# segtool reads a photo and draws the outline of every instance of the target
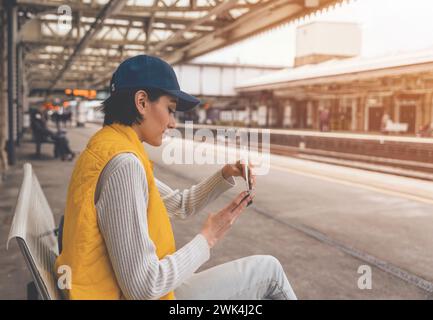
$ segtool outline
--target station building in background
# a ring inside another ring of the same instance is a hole
[[[382,123],[385,114],[389,117],[390,123],[387,130],[392,133],[414,135],[423,127],[430,126],[433,121],[433,50],[401,53],[379,57],[360,57],[362,36],[360,27],[356,24],[346,23],[317,22],[297,28],[297,44],[294,68],[288,68],[249,80],[236,88],[241,98],[245,103],[242,110],[250,115],[251,125],[288,128],[320,130],[321,112],[329,112],[330,130],[356,132],[383,132]]]

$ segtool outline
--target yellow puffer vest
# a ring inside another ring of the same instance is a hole
[[[124,298],[115,277],[104,240],[98,227],[96,210],[94,202],[95,192],[99,176],[106,165],[113,157],[120,153],[129,152],[134,153],[141,161],[146,173],[148,188],[148,204],[147,215],[149,234],[156,247],[157,254],[160,259],[175,252],[175,243],[171,225],[166,208],[155,184],[152,165],[136,133],[131,127],[118,124],[105,126],[91,138],[86,148],[77,161],[71,179],[68,191],[62,242],[63,246],[62,252],[56,261],[56,269],[62,265],[70,266],[72,273],[72,285],[70,290],[66,290],[65,294],[70,299],[120,299]],[[171,292],[160,299],[174,299],[174,294]]]

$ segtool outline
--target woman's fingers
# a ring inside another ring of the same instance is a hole
[[[234,217],[238,216],[246,207],[249,201],[251,201],[254,197],[254,193],[250,193],[246,191],[245,191],[241,193],[221,212],[223,216],[227,219],[231,221]]]
[[[249,180],[248,182],[251,187],[255,185],[255,176],[253,172],[253,170],[254,166],[251,161],[248,161],[248,174]],[[244,161],[240,162],[242,167],[242,176],[245,180],[247,179],[245,175],[245,167],[246,165]]]
[[[250,173],[249,175],[251,179],[251,185],[253,189],[256,185],[256,176],[253,171],[254,171],[255,166],[251,161],[249,165]]]
[[[248,193],[249,192],[245,191],[236,196],[236,197],[224,210],[229,212],[233,210],[240,204],[242,200]]]
[[[243,198],[242,202],[236,207],[231,211],[232,216],[236,216],[240,214],[246,207],[249,201],[252,199],[250,194],[248,193],[246,193],[247,197]]]
[[[203,228],[201,233],[205,236],[209,244],[212,248],[218,241],[224,237],[224,235],[230,228],[246,207],[247,203],[253,198],[253,195],[246,191],[241,193],[224,209],[218,212],[219,213],[210,214]]]
[[[223,228],[226,224],[230,226],[234,221],[233,219],[242,212],[245,208],[248,202],[249,197],[250,199],[249,193],[245,191],[245,192],[240,193],[229,205],[229,206],[222,210],[220,216],[219,214],[220,221],[218,221],[218,226]]]
[[[231,216],[229,222],[229,227],[233,225],[235,221],[236,221],[247,206],[248,201],[252,198],[250,197],[249,197],[243,201],[240,205],[231,212]]]
[[[239,159],[236,163],[236,167],[239,171],[241,174],[243,171],[243,162],[240,160]]]
[[[232,175],[235,176],[240,176],[245,180],[247,179],[245,173],[245,168],[247,164],[246,164],[245,160],[238,160],[235,164],[231,165],[232,171],[233,169]],[[248,161],[248,171],[249,183],[251,186],[255,186],[256,180],[253,170],[256,166],[250,161]]]

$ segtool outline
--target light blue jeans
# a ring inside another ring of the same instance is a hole
[[[290,284],[280,263],[275,257],[267,255],[255,255],[236,260],[216,266],[198,273],[194,273],[191,277],[180,285],[175,291],[176,299],[183,300],[201,299],[206,300],[259,300],[263,299],[282,300],[296,300],[297,298]]]

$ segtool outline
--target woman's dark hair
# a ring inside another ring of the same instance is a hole
[[[135,96],[136,92],[142,90],[146,92],[150,101],[153,102],[157,101],[160,97],[168,94],[161,90],[154,88],[145,88],[139,89],[122,90],[110,96],[110,98],[104,101],[98,110],[104,112],[104,126],[109,124],[118,123],[129,126],[140,123],[143,119],[142,115],[137,110],[135,104]]]

